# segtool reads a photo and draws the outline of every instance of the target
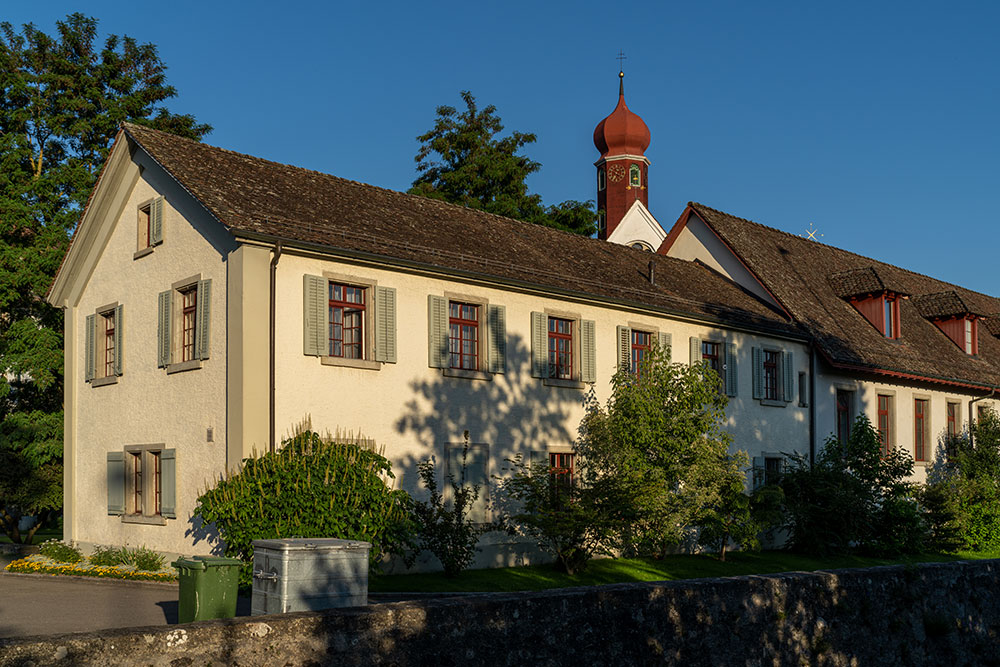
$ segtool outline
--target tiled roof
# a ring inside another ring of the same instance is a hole
[[[997,337],[1000,337],[1000,313],[993,313],[983,318],[983,322],[990,334]]]
[[[936,293],[919,295],[912,298],[919,311],[925,318],[932,319],[946,318],[975,313],[973,309],[963,301],[962,297],[954,290],[949,290]]]
[[[828,279],[836,294],[842,298],[854,297],[869,294],[878,294],[887,290],[874,267],[863,267],[829,274]]]
[[[1000,340],[992,336],[979,335],[979,355],[968,356],[925,316],[917,306],[918,298],[902,299],[900,303],[900,339],[887,339],[843,298],[842,281],[831,281],[831,275],[863,276],[869,268],[888,289],[904,294],[926,295],[950,292],[972,313],[1000,313],[1000,299],[979,293],[895,266],[784,232],[692,202],[691,207],[739,257],[798,322],[816,339],[823,354],[836,365],[914,376],[956,383],[991,387],[1000,386]]]
[[[700,264],[678,260],[426,198],[393,191],[221,149],[140,126],[124,124],[124,131],[235,235],[252,234],[326,248],[332,251],[364,254],[395,262],[407,262],[548,289],[637,304],[660,310],[801,336],[801,330],[784,316],[736,284]],[[654,285],[648,280],[649,262],[654,264]]]

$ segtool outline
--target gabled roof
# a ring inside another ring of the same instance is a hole
[[[833,366],[980,387],[1000,387],[1000,340],[990,336],[980,336],[978,356],[968,356],[919,311],[916,298],[900,300],[900,340],[887,339],[867,322],[841,295],[856,288],[844,286],[844,280],[830,280],[832,276],[867,282],[866,286],[874,285],[872,273],[884,287],[902,294],[927,295],[949,292],[971,313],[1000,313],[1000,299],[960,287],[889,264],[784,232],[695,203],[688,206],[710,227],[790,313],[816,340],[822,353]]]
[[[972,307],[966,304],[961,295],[956,290],[949,290],[936,293],[919,295],[913,298],[914,303],[921,314],[927,319],[941,319],[976,314]]]
[[[880,294],[888,292],[896,294],[905,294],[899,290],[891,289],[887,287],[875,268],[871,266],[837,272],[829,275],[828,279],[836,294],[842,298],[849,298]]]
[[[187,191],[237,238],[278,241],[329,252],[421,267],[549,291],[626,304],[802,338],[799,328],[742,288],[702,266],[418,196],[406,194],[225,150],[137,125],[125,124],[122,131]],[[654,262],[655,283],[648,280],[650,262]]]

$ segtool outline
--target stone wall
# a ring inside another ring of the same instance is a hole
[[[301,613],[33,639],[0,640],[0,664],[205,665],[514,665],[539,664],[600,665],[649,664],[718,665],[1000,665],[997,633],[1000,626],[1000,561],[979,561],[654,583],[637,583],[520,594],[498,594],[375,605],[358,609]]]

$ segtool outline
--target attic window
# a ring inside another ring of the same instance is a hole
[[[978,355],[978,326],[981,316],[973,311],[957,291],[947,291],[938,293],[916,296],[914,300],[921,314],[933,323],[961,349],[968,355]]]
[[[864,267],[835,273],[828,276],[828,280],[838,296],[845,299],[879,331],[886,339],[897,339],[901,336],[899,301],[909,295],[886,285],[874,267]]]

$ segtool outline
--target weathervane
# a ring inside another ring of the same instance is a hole
[[[812,222],[810,222],[808,231],[807,229],[804,238],[811,240],[818,241],[817,236],[821,237],[825,236],[821,233],[818,233],[818,228],[815,228]]]

